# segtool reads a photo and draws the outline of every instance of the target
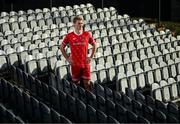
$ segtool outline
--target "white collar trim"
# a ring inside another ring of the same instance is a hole
[[[79,33],[81,34],[76,33],[75,30],[73,32],[77,35],[80,35],[84,32],[82,31]]]

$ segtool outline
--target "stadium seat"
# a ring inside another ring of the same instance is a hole
[[[53,87],[49,86],[50,100],[52,107],[56,109],[54,110],[57,110],[59,113],[60,109],[60,105],[59,101],[60,103],[59,98],[59,94],[57,90]]]
[[[46,123],[52,122],[51,117],[51,111],[50,110],[44,103],[40,102],[39,104],[41,115],[42,113],[41,118],[41,122]]]
[[[115,107],[115,103],[114,102],[110,100],[106,100],[106,112],[108,116],[116,117]]]
[[[97,122],[97,116],[96,111],[92,106],[88,105],[87,106],[87,115],[88,119],[87,117],[89,123],[92,123]]]
[[[95,108],[96,109],[97,108],[97,104],[96,99],[97,101],[96,96],[97,95],[95,95],[91,92],[86,90],[86,92],[87,104]]]
[[[97,113],[97,117],[98,123],[107,123],[107,115],[103,114],[105,113],[99,110],[97,110],[96,113]]]
[[[61,115],[57,112],[55,110],[51,109],[51,118],[53,123],[61,123],[61,118],[60,117]]]
[[[25,111],[24,112],[25,116],[27,119],[31,121],[33,117],[33,113],[32,109],[33,111],[31,103],[30,95],[24,92],[21,94],[23,95],[24,103],[24,110],[27,110]]]
[[[116,104],[116,117],[119,122],[122,123],[122,122],[127,123],[127,111],[122,105],[118,104]]]
[[[166,116],[161,112],[157,110],[154,110],[154,114],[155,122],[158,123],[165,123],[166,121]]]
[[[77,116],[78,120],[77,118],[78,122],[83,122],[81,123],[86,122],[87,122],[87,111],[86,106],[83,102],[78,99],[76,99],[77,112]]]
[[[32,110],[32,116],[33,114],[32,118],[32,122],[41,122],[42,121],[41,118],[41,113],[40,115],[41,111],[39,107],[40,105],[39,106],[39,101],[32,97],[30,97],[31,104]]]
[[[77,113],[77,109],[76,102],[75,98],[68,94],[67,97],[67,102],[68,112],[68,116],[71,120],[78,121],[77,119],[79,118],[76,118]]]

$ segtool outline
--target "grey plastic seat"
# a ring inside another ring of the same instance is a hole
[[[60,79],[67,78],[68,77],[68,73],[67,68],[68,67],[65,66],[57,68],[57,72],[60,78]]]
[[[159,65],[155,64],[153,64],[152,67],[154,69],[155,81],[157,82],[161,81],[162,77],[161,76],[161,71],[159,67]]]
[[[118,73],[117,78],[116,86],[117,90],[121,91],[125,93],[125,88],[128,87],[128,83],[126,75],[123,73]]]
[[[156,99],[162,101],[162,95],[161,90],[159,84],[155,83],[154,83],[151,85],[153,94],[155,98]]]
[[[131,90],[136,90],[137,86],[137,82],[135,74],[133,71],[127,71],[127,77],[129,78],[129,82],[128,82],[129,84],[129,88],[133,89]]]
[[[18,60],[18,56],[15,49],[9,48],[7,50],[6,48],[6,53],[8,57],[9,63],[11,65],[18,66],[19,64]]]
[[[33,75],[37,75],[38,73],[38,67],[36,61],[37,60],[31,60],[27,62],[26,63],[26,72]]]
[[[143,88],[144,88],[146,84],[146,80],[145,77],[146,79],[145,74],[141,68],[137,68],[135,71],[137,76],[138,87]]]
[[[116,70],[112,67],[113,68],[109,68],[107,74],[108,78],[109,76],[109,81],[112,82],[116,79]]]
[[[178,98],[179,95],[179,93],[178,93],[178,86],[177,83],[175,82],[175,80],[172,80],[172,81],[168,80],[169,90],[170,90],[171,99],[173,100],[175,99]],[[170,79],[170,78],[169,78]]]
[[[54,52],[52,51],[50,51],[46,53],[47,61],[48,61],[49,69],[52,71],[54,71],[55,67],[55,62],[56,64],[57,59]]]
[[[170,101],[170,93],[168,83],[166,81],[162,80],[161,82],[160,80],[160,86],[162,87],[162,91],[163,99],[165,102]]]
[[[19,26],[17,20],[14,18],[10,18],[9,21],[11,25],[11,28],[14,32],[15,29],[19,29]]]
[[[10,27],[8,23],[5,19],[1,19],[0,22],[0,23],[2,26],[2,31],[4,32],[10,30]]]
[[[1,62],[0,66],[1,64],[0,68],[0,72],[3,73],[7,71],[8,67],[8,62],[5,55],[0,55],[0,64]]]
[[[98,72],[98,78],[100,83],[105,83],[107,80],[106,70],[104,69],[100,70]]]

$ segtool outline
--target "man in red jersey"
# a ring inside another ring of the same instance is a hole
[[[72,79],[75,84],[79,85],[80,84],[80,80],[82,77],[84,85],[85,89],[90,90],[91,90],[91,84],[90,79],[91,81],[90,64],[92,59],[95,54],[96,50],[96,43],[92,36],[89,32],[83,31],[83,18],[79,16],[77,16],[73,19],[74,31],[67,34],[64,39],[60,47],[61,51],[63,55],[70,64],[71,65],[71,69]],[[71,53],[69,57],[65,51],[65,48],[67,44],[69,44],[71,52]],[[91,44],[92,46],[92,52],[90,56],[88,56],[88,44]]]

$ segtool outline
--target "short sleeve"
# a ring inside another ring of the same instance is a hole
[[[89,33],[89,42],[91,45],[95,44],[95,42],[94,38],[93,38],[91,33]]]
[[[69,38],[68,33],[63,40],[62,45],[64,49],[69,42]]]

